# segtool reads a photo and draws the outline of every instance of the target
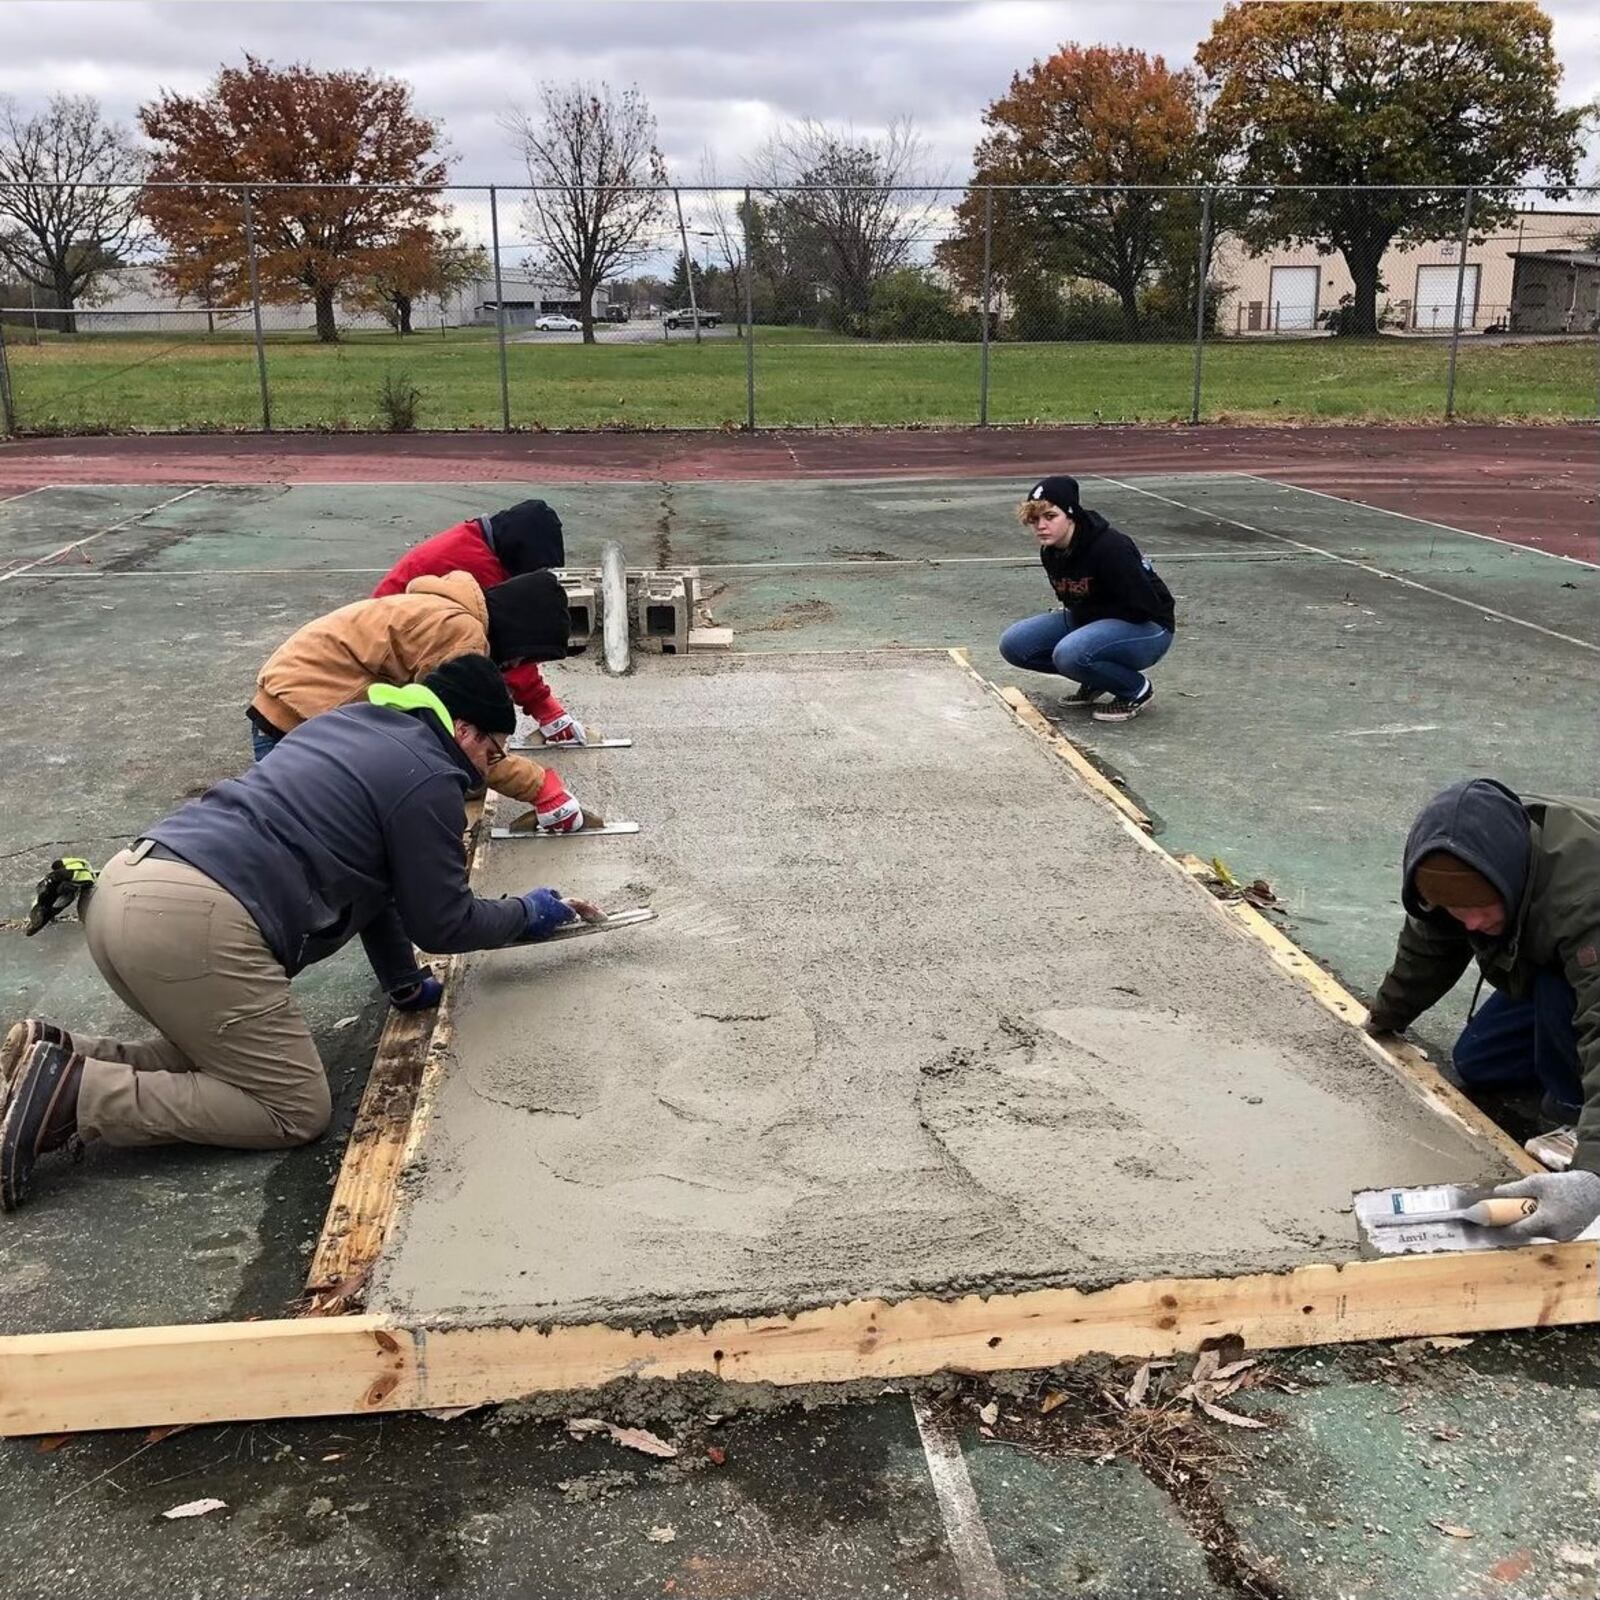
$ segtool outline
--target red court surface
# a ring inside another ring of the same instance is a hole
[[[1426,520],[1589,561],[1600,560],[1600,439],[1592,423],[1549,426],[1310,427],[1158,426],[758,432],[752,435],[696,432],[358,435],[164,435],[25,440],[0,445],[0,500],[47,485],[157,483],[696,481],[918,475],[1027,478],[1048,471],[1148,474],[1218,471],[1250,472]]]

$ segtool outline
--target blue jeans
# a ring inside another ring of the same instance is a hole
[[[256,722],[250,721],[253,761],[260,763],[281,741],[283,735],[276,733],[268,733]]]
[[[1457,1073],[1465,1084],[1537,1084],[1544,1092],[1548,1112],[1571,1121],[1584,1101],[1575,1028],[1576,994],[1560,973],[1546,969],[1536,975],[1531,1000],[1516,1001],[1497,991],[1478,1009],[1457,1040],[1452,1057]]]
[[[1010,665],[1032,671],[1054,673],[1121,699],[1135,699],[1145,691],[1144,670],[1161,660],[1170,648],[1175,634],[1154,622],[1136,623],[1105,618],[1075,627],[1071,613],[1063,609],[1024,619],[1007,628],[999,642],[999,651]]]

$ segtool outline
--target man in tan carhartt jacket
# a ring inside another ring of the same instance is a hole
[[[403,594],[355,602],[305,624],[271,655],[258,674],[256,695],[247,710],[257,760],[263,759],[283,736],[313,715],[360,700],[373,683],[413,684],[447,660],[467,654],[487,654],[503,672],[522,663],[563,659],[568,651],[569,621],[564,589],[551,571],[520,575],[486,590],[468,573],[413,579]],[[539,829],[566,832],[584,826],[583,812],[553,771],[502,750],[487,768],[487,783],[495,790],[534,807]]]

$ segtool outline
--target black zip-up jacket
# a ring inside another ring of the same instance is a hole
[[[478,899],[469,888],[463,844],[466,793],[483,781],[433,711],[357,703],[310,718],[282,739],[269,756],[240,777],[223,781],[142,835],[217,882],[245,906],[289,976],[330,955],[358,935],[386,992],[420,977],[413,945],[441,954],[502,947],[522,939],[527,917],[520,899]]]
[[[1170,591],[1131,538],[1112,526],[1100,513],[1081,508],[1074,513],[1075,531],[1066,549],[1041,546],[1040,560],[1058,597],[1072,615],[1074,627],[1109,618],[1138,623],[1153,622],[1168,630],[1175,630],[1175,607]]]

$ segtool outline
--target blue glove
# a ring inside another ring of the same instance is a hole
[[[577,914],[562,898],[557,890],[540,887],[520,897],[525,911],[526,920],[524,941],[535,941],[547,938],[564,924],[573,920]]]
[[[444,984],[429,971],[423,978],[410,984],[402,985],[389,991],[389,1003],[399,1011],[408,1012],[436,1008],[440,1003],[444,993]]]

